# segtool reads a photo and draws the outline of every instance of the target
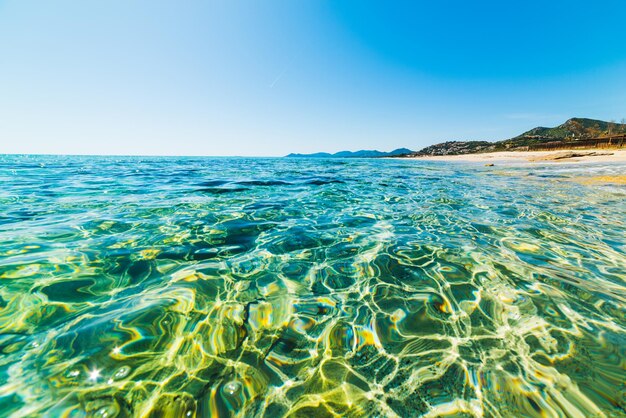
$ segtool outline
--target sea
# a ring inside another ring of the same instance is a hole
[[[610,180],[626,176],[626,165],[589,163],[500,164],[383,159],[231,158],[0,155],[0,416],[5,417],[557,417],[625,417],[626,408],[626,185]]]

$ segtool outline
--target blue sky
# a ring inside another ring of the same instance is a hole
[[[390,2],[358,0],[170,1],[60,1],[0,0],[0,153],[187,155],[283,155],[287,153],[407,147],[414,149],[445,140],[492,140],[508,138],[538,125],[554,126],[573,116],[615,120],[626,118],[626,2],[620,1],[402,1]]]

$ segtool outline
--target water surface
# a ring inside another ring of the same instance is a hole
[[[625,415],[626,186],[607,182],[581,185],[580,177],[625,175],[626,166],[587,164],[506,167],[393,160],[353,160],[0,156],[0,416],[95,417],[218,417],[237,416],[280,417],[438,416],[479,417],[616,417]]]

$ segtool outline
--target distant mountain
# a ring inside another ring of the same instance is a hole
[[[572,118],[555,128],[537,127],[512,138],[495,142],[483,141],[449,141],[429,146],[409,156],[442,155],[453,155],[512,150],[520,149],[531,145],[552,142],[574,143],[578,141],[593,138],[599,138],[614,135],[626,134],[626,124],[583,118]]]
[[[285,157],[298,158],[363,158],[424,156],[431,155],[456,155],[511,150],[520,150],[531,145],[546,143],[570,143],[575,144],[576,141],[626,134],[626,123],[609,122],[585,118],[571,118],[561,125],[552,128],[544,127],[537,127],[509,139],[498,141],[448,141],[432,145],[415,152],[405,148],[400,148],[387,153],[375,150],[343,151],[332,154],[323,152],[311,154],[290,154]]]
[[[287,155],[286,157],[301,158],[332,158],[333,154],[328,153],[324,152],[319,152],[317,153],[310,154],[306,154],[292,153]]]
[[[389,152],[383,152],[376,150],[361,150],[353,152],[351,151],[341,151],[333,154],[322,152],[310,154],[299,154],[293,153],[285,156],[289,158],[371,158],[390,157],[407,155],[415,153],[413,151],[403,147]]]

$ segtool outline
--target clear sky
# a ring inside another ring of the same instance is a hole
[[[418,148],[446,140],[493,140],[511,137],[535,126],[555,126],[574,116],[618,121],[626,117],[626,0],[425,1],[309,0],[216,1],[166,1],[152,0],[62,1],[0,0],[0,153],[195,155],[283,155],[287,153],[368,149]]]

